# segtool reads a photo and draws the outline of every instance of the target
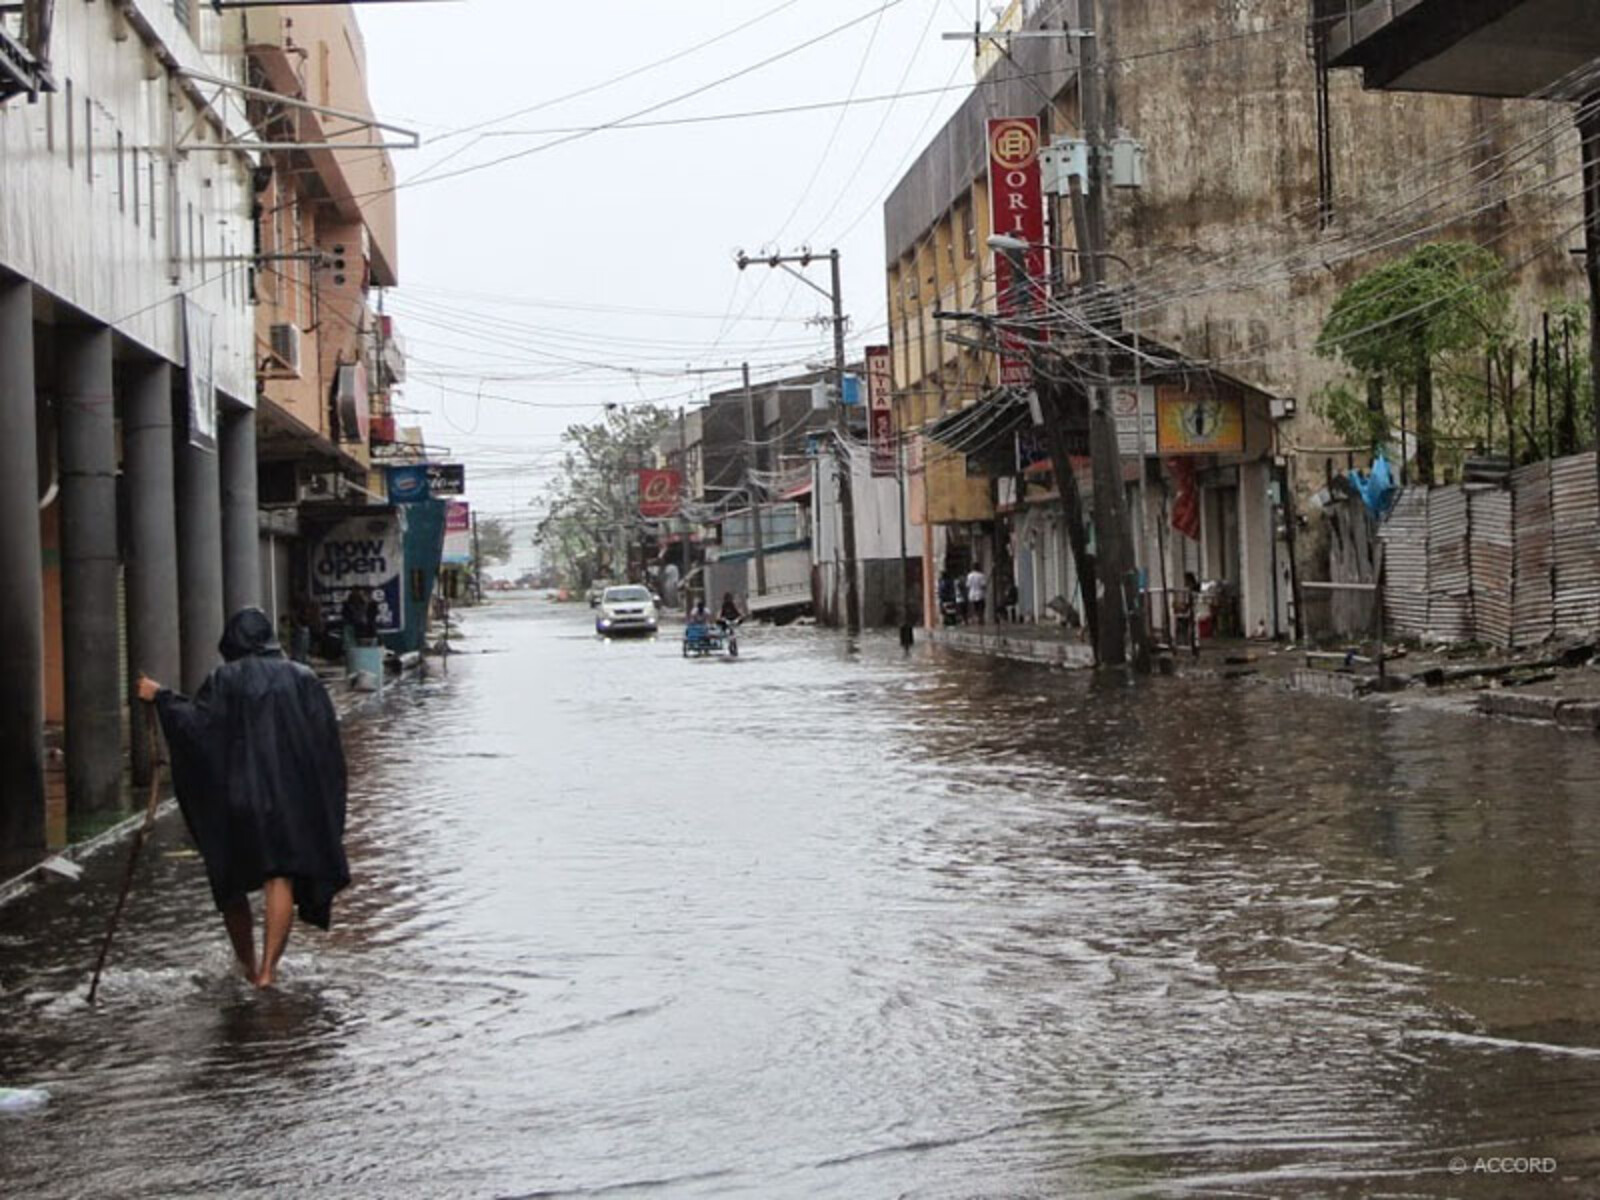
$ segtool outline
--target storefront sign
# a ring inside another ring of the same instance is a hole
[[[869,440],[871,456],[871,472],[874,477],[896,476],[898,467],[898,451],[892,402],[893,396],[892,363],[889,346],[878,345],[866,347],[865,355],[869,403]]]
[[[1002,315],[1018,315],[1037,311],[1045,278],[1044,227],[1040,162],[1040,124],[1037,117],[992,118],[986,124],[989,153],[990,228],[995,233],[1026,241],[1030,247],[1022,253],[1024,279],[1015,278],[1013,259],[999,252],[995,252],[995,280],[998,310]],[[1015,352],[1001,355],[1001,385],[1024,388],[1032,386],[1032,371],[1022,336],[1005,331],[1001,343]]]
[[[423,464],[387,465],[385,472],[388,499],[394,503],[417,503],[431,499],[426,468]]]
[[[439,499],[462,495],[465,490],[465,469],[463,464],[439,463],[424,464],[430,498]]]
[[[378,632],[391,634],[404,628],[403,533],[399,513],[389,512],[385,514],[350,518],[324,530],[311,547],[310,572],[312,594],[330,624],[340,620],[340,609],[351,590],[358,587],[366,588],[378,605]]]
[[[676,470],[655,469],[640,469],[639,474],[639,516],[649,519],[661,519],[675,516],[679,513],[682,484],[682,474]]]
[[[1111,388],[1110,403],[1116,426],[1119,454],[1124,457],[1154,456],[1157,452],[1156,389],[1152,387],[1119,386]]]
[[[370,436],[371,413],[366,368],[362,363],[339,365],[336,377],[336,407],[341,426],[343,439],[348,442],[366,443]]]
[[[187,438],[190,445],[207,450],[216,450],[217,416],[214,351],[216,318],[186,296],[183,309],[186,358],[187,401]]]
[[[1244,450],[1244,429],[1242,405],[1238,398],[1221,396],[1210,390],[1189,390],[1175,385],[1159,387],[1157,396],[1159,452],[1163,455],[1191,455],[1242,454]]]
[[[461,501],[448,501],[446,508],[445,531],[441,562],[445,565],[466,565],[472,562],[471,516],[469,503]]]

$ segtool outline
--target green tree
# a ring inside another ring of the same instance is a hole
[[[1470,413],[1471,403],[1460,403],[1481,386],[1482,405],[1490,402],[1487,385],[1472,385],[1438,394],[1441,379],[1454,383],[1473,378],[1471,365],[1508,342],[1510,305],[1501,262],[1493,253],[1468,243],[1444,242],[1422,245],[1400,259],[1374,269],[1343,290],[1325,322],[1315,348],[1320,356],[1341,361],[1367,383],[1367,395],[1359,396],[1347,385],[1330,388],[1322,396],[1321,412],[1342,435],[1370,442],[1385,440],[1389,426],[1385,398],[1411,396],[1417,445],[1416,470],[1420,482],[1433,482],[1437,432],[1441,424],[1453,432]]]
[[[479,517],[476,524],[476,535],[479,558],[484,565],[500,564],[509,560],[513,546],[511,528],[505,521],[494,517]]]
[[[640,526],[637,505],[637,470],[652,461],[656,443],[672,417],[668,410],[651,405],[628,406],[610,405],[602,421],[571,426],[561,435],[566,448],[559,472],[537,504],[546,510],[535,539],[569,586],[585,588],[597,578],[620,576],[626,563],[626,547]]]

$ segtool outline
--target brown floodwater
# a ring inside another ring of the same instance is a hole
[[[1600,745],[1545,729],[1286,695],[1252,682],[1162,678],[1137,684],[938,653],[807,629],[747,630],[739,660],[683,661],[675,641],[597,642],[584,609],[516,599],[476,614],[448,676],[397,689],[346,727],[353,771],[349,848],[356,882],[337,905],[332,935],[297,929],[277,991],[256,995],[236,980],[200,868],[172,820],[148,850],[97,1009],[83,1001],[94,950],[121,872],[121,847],[97,855],[82,883],[56,882],[0,911],[0,1086],[47,1087],[46,1108],[0,1118],[0,1194],[21,1196],[438,1197],[619,1196],[897,1197],[1578,1195],[1600,1191]]]

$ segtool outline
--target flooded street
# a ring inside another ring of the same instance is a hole
[[[19,1196],[996,1196],[1584,1194],[1600,1188],[1600,757],[1591,738],[1287,695],[1249,684],[1161,678],[1138,686],[897,646],[806,629],[750,629],[738,660],[683,661],[674,639],[607,644],[592,638],[586,610],[520,599],[469,617],[470,653],[350,723],[352,887],[336,906],[332,935],[296,928],[278,992],[256,996],[238,981],[199,866],[173,819],[147,853],[97,1010],[82,1000],[125,852],[103,851],[81,884],[56,883],[0,914],[0,1085],[48,1087],[47,1109],[0,1119],[0,1193]]]

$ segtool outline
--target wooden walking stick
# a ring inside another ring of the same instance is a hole
[[[88,1002],[94,1004],[103,969],[132,885],[138,860],[144,845],[154,827],[159,805],[162,763],[154,706],[146,702],[145,709],[150,747],[151,775],[144,819],[133,838],[120,891],[98,954],[88,995]]]

